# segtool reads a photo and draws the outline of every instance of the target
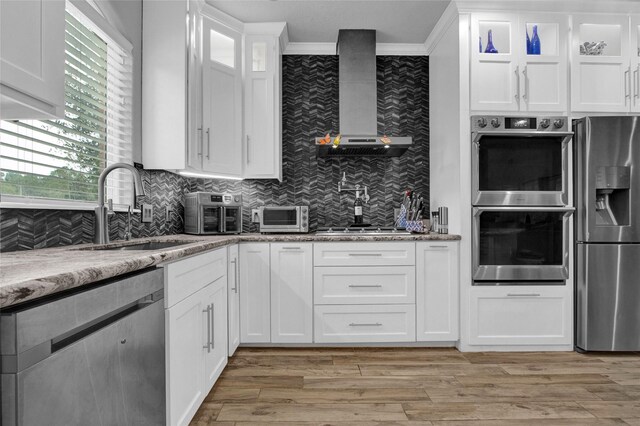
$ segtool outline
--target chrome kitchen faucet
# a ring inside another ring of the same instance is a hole
[[[99,176],[98,187],[98,205],[95,210],[94,243],[99,244],[104,244],[109,242],[108,215],[109,209],[105,206],[104,193],[105,180],[108,174],[112,171],[119,168],[130,170],[134,178],[135,196],[145,196],[144,188],[140,174],[136,168],[126,163],[115,163],[105,168]]]

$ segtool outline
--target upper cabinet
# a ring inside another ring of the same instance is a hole
[[[281,78],[280,37],[285,30],[285,23],[244,24],[219,12],[200,0],[181,1],[169,0],[163,2],[143,1],[143,139],[142,154],[145,167],[155,169],[167,169],[189,174],[228,178],[270,178],[282,179],[281,108],[280,82]]]
[[[578,112],[633,112],[640,111],[639,86],[638,76],[640,72],[638,55],[640,20],[639,16],[590,14],[591,15],[572,15],[572,43],[571,47],[572,69],[572,110]]]
[[[64,117],[65,24],[65,2],[61,0],[1,0],[0,5],[0,106],[2,119],[44,119]]]
[[[471,109],[478,111],[518,111],[561,112],[567,109],[567,42],[566,34],[568,33],[567,16],[552,14],[520,14],[480,13],[472,15],[471,30]]]
[[[248,23],[244,29],[255,33],[245,35],[245,135],[244,178],[273,178],[282,180],[281,102],[281,49],[279,39],[283,29],[283,24],[275,24],[270,35],[262,25],[255,28]]]
[[[202,118],[196,129],[200,138],[196,144],[199,154],[200,164],[196,164],[202,171],[230,177],[242,177],[242,147],[241,143],[242,133],[242,37],[240,33],[204,16],[202,23],[202,113]]]

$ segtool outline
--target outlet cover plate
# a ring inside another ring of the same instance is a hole
[[[153,205],[149,204],[142,204],[141,207],[142,213],[141,222],[144,223],[150,223],[152,222],[153,214]]]

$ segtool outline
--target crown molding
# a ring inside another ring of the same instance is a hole
[[[197,4],[200,8],[200,11],[206,16],[216,21],[221,24],[238,32],[243,33],[244,31],[245,24],[232,16],[225,13],[219,10],[202,0],[197,0]]]
[[[458,19],[459,13],[456,2],[450,2],[440,18],[436,23],[436,24],[424,43],[424,48],[427,56],[429,55],[445,34],[448,28]]]
[[[424,43],[376,43],[376,55],[381,56],[424,56],[427,54]],[[311,43],[289,42],[283,52],[286,55],[336,55],[336,43]]]

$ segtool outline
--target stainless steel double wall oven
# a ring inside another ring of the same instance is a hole
[[[563,285],[569,276],[570,218],[574,210],[569,204],[569,146],[572,136],[565,117],[529,117],[473,116],[472,121],[472,168],[473,242],[473,273],[474,285],[516,285],[549,284]]]

